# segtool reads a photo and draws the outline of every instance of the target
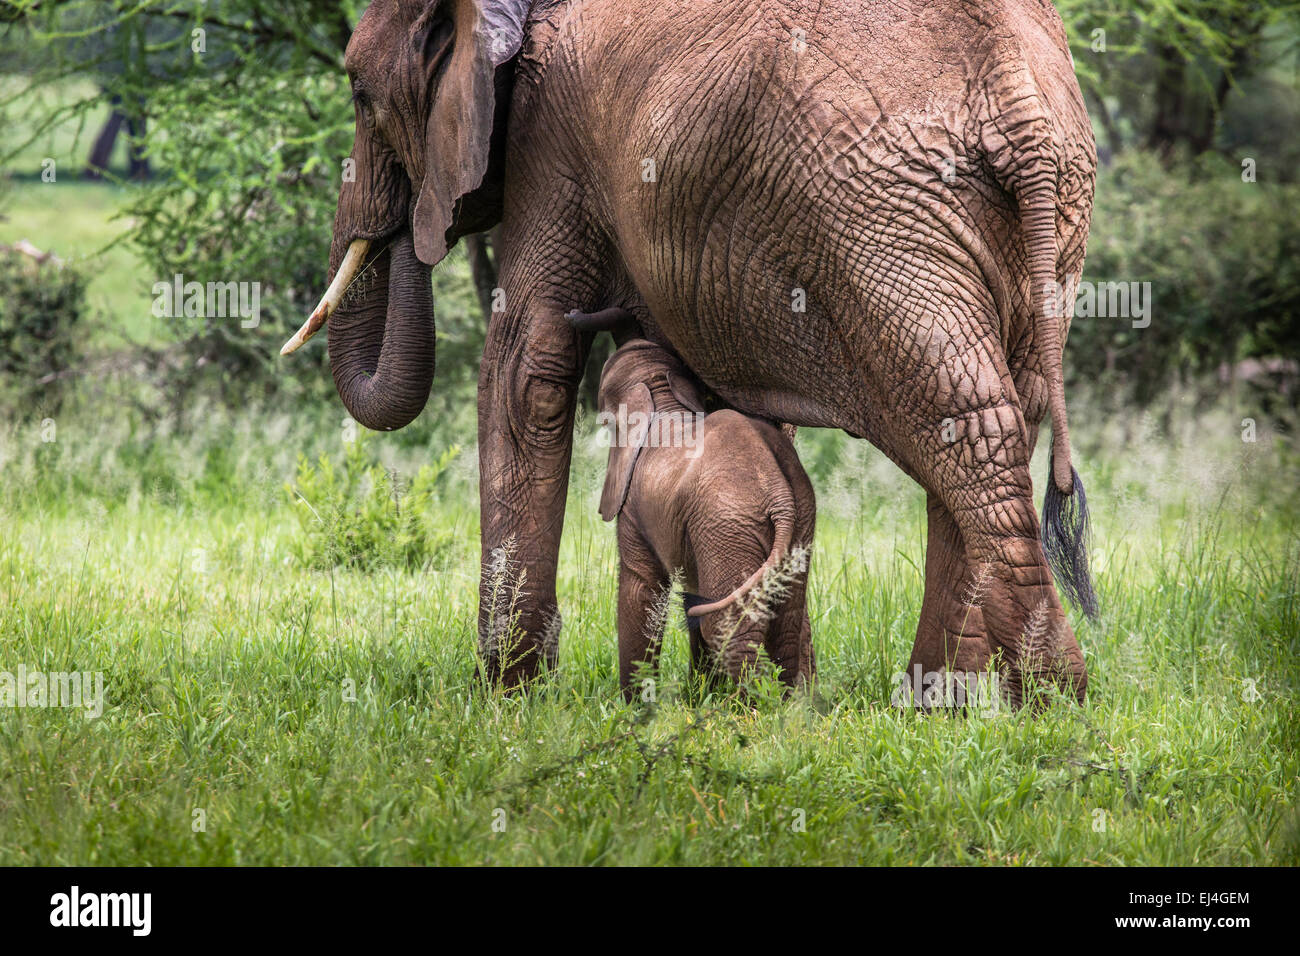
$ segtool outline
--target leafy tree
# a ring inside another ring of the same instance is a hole
[[[193,366],[217,377],[229,398],[247,397],[247,388],[323,391],[329,387],[322,342],[286,363],[278,358],[278,345],[298,326],[323,290],[331,227],[343,161],[350,149],[354,121],[342,58],[352,28],[366,4],[349,0],[140,0],[47,2],[20,0],[6,4],[4,44],[40,46],[50,55],[30,69],[41,84],[93,72],[102,91],[55,110],[36,131],[96,107],[104,98],[141,105],[148,122],[143,153],[161,175],[132,198],[125,212],[134,222],[129,239],[156,271],[150,283],[183,280],[260,283],[260,322],[249,329],[237,318],[175,318],[173,335],[193,355]],[[463,250],[434,274],[440,341],[440,388],[474,377],[483,327]]]
[[[1221,131],[1231,94],[1244,82],[1267,75],[1271,69],[1286,64],[1294,66],[1297,52],[1297,16],[1300,5],[1290,0],[1059,0],[1058,5],[1067,26],[1076,67],[1090,110],[1101,129],[1103,145],[1110,154],[1135,145],[1154,150],[1168,161],[1176,154],[1195,156],[1223,145]],[[1292,74],[1289,100],[1300,104]],[[1278,167],[1277,175],[1295,175],[1292,171]]]

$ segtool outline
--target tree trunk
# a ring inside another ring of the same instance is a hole
[[[96,138],[88,159],[87,165],[83,172],[83,178],[90,180],[99,180],[103,178],[103,174],[108,168],[117,137],[126,117],[115,105]]]
[[[139,115],[127,116],[127,129],[129,138],[128,147],[128,178],[138,181],[149,180],[151,173],[150,165],[144,151],[144,142],[147,126],[147,121],[142,111]]]
[[[96,181],[101,180],[109,168],[116,141],[125,124],[128,136],[127,177],[139,181],[148,179],[151,174],[150,164],[144,154],[144,139],[147,127],[142,104],[138,112],[129,114],[122,109],[120,96],[111,99],[111,112],[96,138],[83,173],[83,178]]]
[[[1184,64],[1177,50],[1171,46],[1165,45],[1160,47],[1157,53],[1159,64],[1154,95],[1154,113],[1146,145],[1159,153],[1162,158],[1169,159],[1176,143],[1183,133],[1185,101],[1184,88]]]

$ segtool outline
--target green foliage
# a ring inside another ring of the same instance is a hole
[[[1213,158],[1167,170],[1151,154],[1131,152],[1100,173],[1084,278],[1092,282],[1150,282],[1153,302],[1149,328],[1134,328],[1130,318],[1079,318],[1072,324],[1067,351],[1067,370],[1075,380],[1104,380],[1122,387],[1125,396],[1149,403],[1174,380],[1208,372],[1247,356],[1295,356],[1300,354],[1300,232],[1294,224],[1295,209],[1300,207],[1300,185],[1242,181],[1241,168]]]
[[[79,341],[86,333],[88,307],[85,298],[86,279],[77,269],[49,261],[39,264],[29,256],[16,252],[0,251],[0,376],[11,390],[10,399],[24,405],[36,402],[39,411],[53,411],[59,403],[58,373],[67,369],[79,352]]]
[[[453,541],[451,533],[437,527],[433,512],[440,480],[461,450],[457,444],[446,449],[432,465],[423,465],[407,485],[398,474],[385,468],[368,450],[363,431],[347,445],[340,467],[323,453],[315,467],[304,457],[300,459],[295,484],[286,486],[303,533],[292,548],[302,566],[324,571],[341,566],[365,570],[386,567],[414,570],[438,564],[448,555]]]
[[[252,381],[265,393],[287,392],[290,399],[327,397],[331,390],[323,338],[287,362],[278,357],[279,346],[301,324],[324,290],[332,223],[343,161],[349,155],[354,117],[342,57],[352,26],[366,5],[362,2],[229,0],[218,5],[193,0],[164,4],[77,2],[55,5],[26,4],[0,42],[15,46],[39,44],[48,52],[47,62],[0,107],[21,113],[40,102],[40,121],[19,126],[29,139],[45,134],[50,125],[97,113],[109,99],[148,116],[143,146],[156,178],[131,194],[122,214],[130,223],[129,242],[146,264],[147,286],[181,273],[187,281],[260,283],[260,323],[250,329],[227,317],[171,320],[165,334],[189,354],[185,375],[216,384],[226,401],[239,401]],[[439,390],[470,387],[484,327],[463,250],[457,249],[433,276],[441,356]],[[52,107],[38,99],[54,84],[92,73],[99,86],[79,90],[79,98]],[[4,156],[20,154],[27,141],[12,144]]]
[[[291,370],[278,356],[278,347],[311,310],[324,288],[330,233],[341,158],[347,155],[352,127],[341,82],[331,77],[250,71],[229,76],[198,76],[188,83],[165,88],[150,99],[156,128],[169,133],[152,141],[149,156],[156,166],[174,173],[135,195],[126,212],[137,223],[131,239],[143,259],[156,267],[155,282],[181,273],[188,281],[259,282],[261,317],[256,329],[227,318],[180,319],[174,333],[211,368],[220,370],[229,382],[246,383],[250,378],[278,385],[286,374],[324,386],[329,381],[321,346],[295,357]],[[307,131],[309,112],[323,118],[314,131]]]

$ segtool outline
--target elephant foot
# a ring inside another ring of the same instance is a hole
[[[491,683],[511,692],[521,690],[558,665],[559,638],[562,627],[562,615],[554,609],[547,612],[505,612],[493,615],[489,622],[481,623],[478,644],[479,674]]]
[[[1036,712],[1045,708],[1059,692],[1066,699],[1082,704],[1085,700],[1087,687],[1087,672],[1081,651],[1063,614],[1057,623],[1056,635],[1044,647],[1042,638],[1035,641],[1032,630],[1034,623],[1031,615],[1030,630],[1019,652],[1019,656],[1007,670],[1011,703],[1018,707],[1028,703]]]

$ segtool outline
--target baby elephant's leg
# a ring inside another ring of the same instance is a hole
[[[766,644],[767,630],[772,621],[772,610],[759,606],[752,594],[733,605],[697,618],[705,651],[715,673],[726,675],[741,683],[754,671],[760,649]],[[769,556],[762,546],[770,546],[770,531],[767,540],[759,533],[743,539],[738,534],[723,548],[702,549],[696,554],[701,594],[711,602],[735,592]]]
[[[619,527],[620,558],[618,621],[620,686],[625,699],[631,702],[639,696],[654,700],[654,669],[661,645],[671,586],[670,579],[639,535]]]
[[[815,677],[815,657],[812,644],[810,620],[807,610],[807,591],[813,553],[816,511],[815,492],[792,444],[793,435],[786,431],[785,440],[773,442],[771,448],[790,487],[795,507],[795,528],[794,543],[805,555],[801,571],[794,569],[797,576],[792,580],[789,595],[781,611],[769,629],[767,649],[770,657],[779,669],[781,679],[790,687],[808,686]]]
[[[815,677],[815,659],[812,646],[810,622],[806,607],[806,578],[792,585],[789,598],[768,628],[765,645],[769,657],[777,668],[781,680],[790,688],[801,688],[810,685]]]
[[[760,649],[764,650],[784,683],[791,688],[806,685],[813,680],[815,672],[810,623],[806,607],[807,570],[786,563],[770,573],[786,576],[786,586],[777,606],[764,606],[760,593],[764,588],[762,582],[735,606],[709,613],[701,621],[701,635],[716,669],[741,682],[755,667]],[[712,561],[700,558],[701,580],[724,581],[709,586],[713,592],[729,593],[763,563],[767,555],[748,556],[752,566],[723,571],[716,577],[707,576],[705,569]]]
[[[743,684],[753,673],[756,666],[759,652],[764,643],[764,628],[762,624],[753,620],[742,611],[734,609],[726,609],[709,615],[700,628],[715,673],[727,675],[738,684]]]
[[[792,553],[787,559],[785,572],[789,575],[786,596],[766,630],[764,645],[769,657],[776,666],[781,680],[791,688],[803,687],[811,683],[815,676],[815,660],[812,646],[810,621],[807,610],[807,591],[811,547],[803,546],[803,562],[796,564]],[[812,534],[810,517],[805,528],[801,527],[799,540],[811,542]]]
[[[692,679],[702,678],[706,686],[711,689],[717,680],[718,674],[715,661],[704,638],[701,619],[688,616],[690,611],[695,606],[709,603],[706,599],[692,593],[683,593],[683,610],[687,613],[686,622],[689,639],[690,661],[690,672]]]

